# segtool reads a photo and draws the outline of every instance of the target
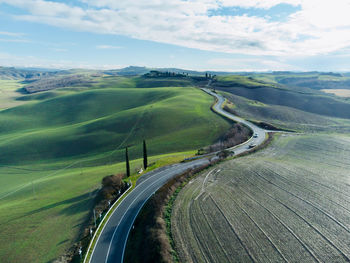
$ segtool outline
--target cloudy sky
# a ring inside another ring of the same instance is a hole
[[[69,1],[57,0],[0,0],[0,65],[7,66],[64,68],[118,68],[130,65],[154,67],[174,67],[203,70],[248,71],[291,70],[350,71],[350,0],[169,0],[73,0]]]

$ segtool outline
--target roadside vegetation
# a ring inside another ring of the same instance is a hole
[[[123,173],[118,173],[120,174],[110,175],[103,178],[101,184],[101,188],[97,192],[94,199],[93,209],[90,213],[86,223],[78,238],[78,240],[65,254],[60,256],[55,262],[81,262],[81,260],[85,254],[95,232],[110,208],[125,192],[129,190],[131,185],[127,181],[127,179]],[[84,252],[79,255],[79,251]]]
[[[253,135],[251,130],[247,127],[239,123],[234,123],[223,135],[219,137],[218,141],[206,147],[204,147],[198,150],[198,154],[201,154],[214,152],[221,151],[234,146],[242,143],[246,141]]]
[[[280,135],[275,138],[270,147],[248,156],[238,158],[222,163],[210,172],[205,172],[186,185],[176,198],[171,220],[172,224],[172,233],[181,262],[293,262],[348,262],[350,258],[350,233],[349,229],[350,203],[349,191],[350,137],[343,135],[315,135]]]

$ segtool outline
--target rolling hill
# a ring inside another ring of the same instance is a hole
[[[132,172],[141,167],[142,140],[146,139],[151,163],[156,162],[179,161],[192,154],[200,147],[214,143],[231,125],[211,111],[212,97],[191,86],[169,86],[166,80],[152,84],[149,80],[143,85],[142,78],[138,77],[129,78],[110,76],[101,78],[94,85],[85,87],[66,87],[30,95],[20,95],[19,101],[26,104],[1,110],[0,113],[0,262],[45,262],[52,261],[67,250],[78,238],[93,204],[94,197],[103,177],[107,175],[124,171],[124,147],[129,145],[129,155],[132,160]]]
[[[270,83],[244,76],[227,76],[225,77],[218,77],[217,81],[213,82],[212,87],[229,99],[235,106],[232,110],[236,114],[242,117],[256,121],[263,121],[282,128],[305,131],[330,131],[349,132],[350,104],[348,100],[325,94],[321,92],[309,88],[288,86],[275,83]]]
[[[331,96],[317,94],[313,92],[301,91],[293,89],[293,87],[281,87],[269,84],[258,82],[246,77],[244,81],[240,79],[238,81],[226,80],[226,78],[220,77],[218,81],[213,84],[216,89],[224,91],[253,100],[268,104],[284,106],[308,112],[331,117],[344,118],[350,119],[350,103],[349,103],[343,99],[331,97]]]

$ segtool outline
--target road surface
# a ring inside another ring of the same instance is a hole
[[[161,168],[147,173],[140,178],[137,185],[132,192],[128,194],[114,211],[110,218],[103,229],[95,245],[89,262],[94,263],[119,263],[123,262],[124,252],[129,232],[137,215],[147,200],[162,186],[170,179],[180,174],[190,168],[194,168],[207,163],[212,156],[207,156],[204,158],[195,160],[190,162],[177,164]],[[239,154],[249,150],[249,145],[253,144],[257,146],[265,140],[267,132],[264,130],[249,122],[223,110],[222,106],[224,99],[222,96],[212,92],[208,89],[203,89],[207,93],[216,97],[218,101],[214,107],[215,111],[224,116],[237,122],[240,122],[251,128],[257,136],[238,146],[230,148],[235,154]]]
[[[230,148],[230,150],[234,150],[235,154],[239,154],[246,151],[249,147],[249,145],[255,145],[257,146],[263,143],[267,136],[267,130],[263,129],[248,121],[223,110],[222,106],[225,100],[224,97],[218,94],[213,92],[206,88],[202,88],[203,91],[217,98],[217,102],[213,107],[213,109],[221,115],[225,116],[225,117],[248,126],[253,132],[253,136],[251,139],[237,147],[237,146]]]

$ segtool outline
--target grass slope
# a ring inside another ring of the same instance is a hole
[[[24,103],[16,99],[20,98],[20,94],[15,91],[23,87],[23,84],[19,83],[21,82],[17,80],[8,80],[0,79],[0,111],[9,108],[10,108]]]
[[[225,82],[220,82],[213,84],[216,88],[227,92],[253,100],[256,100],[268,104],[284,106],[308,112],[331,117],[345,118],[350,119],[350,103],[349,103],[342,99],[337,99],[326,95],[322,95],[306,92],[296,91],[290,88],[289,89],[277,88],[273,86],[252,86],[244,86],[239,83],[235,84],[230,81],[227,86],[223,86]]]
[[[307,131],[324,131],[331,130],[339,132],[350,132],[350,103],[346,99],[338,98],[310,88],[281,85],[274,81],[266,82],[270,78],[279,76],[264,74],[266,75],[238,76],[231,76],[219,77],[212,83],[212,87],[225,95],[233,104],[233,111],[241,117],[258,121],[263,121],[271,123],[279,127],[289,129]]]
[[[334,73],[328,72],[329,73],[315,72],[298,72],[300,73],[292,72],[275,72],[273,73],[261,73],[249,74],[249,76],[257,80],[277,84],[283,84],[294,87],[303,87],[316,90],[319,90],[327,88],[331,89],[335,88],[336,89],[349,89],[350,87],[349,74],[345,73],[345,74]]]
[[[144,138],[149,141],[151,154],[157,154],[167,152],[192,149],[209,143],[215,140],[223,125],[228,126],[207,109],[212,99],[194,88],[180,88],[172,87],[146,89],[130,88],[126,89],[108,88],[75,93],[17,107],[0,112],[0,125],[2,129],[0,135],[0,164],[21,164],[39,160],[46,160],[69,159],[89,155],[95,155],[105,152],[111,152],[127,138],[122,146],[138,144],[140,139]],[[114,151],[113,160],[120,161],[123,157],[122,151]],[[131,151],[134,155],[139,148],[131,146]],[[130,137],[130,132],[134,133]]]
[[[350,131],[350,120],[346,119],[328,117],[281,105],[266,104],[256,100],[252,100],[226,92],[220,92],[232,103],[230,106],[233,113],[253,121],[263,121],[272,124],[277,127],[293,130],[308,131],[320,131],[324,132],[331,131],[346,133]]]
[[[350,224],[348,219],[350,215],[349,177],[350,159],[350,138],[346,136],[332,135],[316,135],[290,136],[284,135],[275,140],[271,146],[260,152],[246,157],[234,159],[221,164],[210,174],[206,173],[195,179],[182,190],[176,199],[172,217],[172,229],[181,262],[335,262],[348,262],[350,258]]]
[[[0,262],[48,262],[62,254],[76,240],[93,204],[93,199],[102,178],[106,175],[124,171],[124,146],[129,145],[129,154],[132,160],[132,171],[141,167],[142,160],[138,159],[142,154],[142,139],[146,138],[151,163],[155,162],[156,166],[181,160],[193,154],[193,150],[212,143],[229,128],[230,124],[213,113],[210,109],[212,98],[204,93],[192,87],[179,87],[137,88],[140,82],[137,78],[104,77],[95,87],[76,87],[31,95],[28,104],[0,111]]]

